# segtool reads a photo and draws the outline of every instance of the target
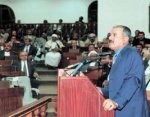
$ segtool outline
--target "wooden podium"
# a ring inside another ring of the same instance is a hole
[[[58,116],[56,117],[114,117],[114,111],[105,111],[102,106],[104,99],[105,98],[101,95],[100,94],[97,89],[91,82],[87,77],[82,74],[79,76],[74,77],[69,75],[71,73],[66,73],[69,71],[63,71],[65,70],[62,69],[58,70],[58,100],[57,105],[58,103],[57,114]]]

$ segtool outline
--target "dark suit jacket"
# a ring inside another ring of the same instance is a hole
[[[28,63],[28,68],[29,76],[30,78],[34,78],[33,75],[34,72],[37,72],[35,70],[35,66],[30,62],[28,60],[27,65]],[[19,60],[20,61],[16,61],[12,64],[15,66],[16,66],[16,70],[19,71],[21,71],[21,61]]]
[[[137,51],[136,49],[131,47],[132,46],[127,46],[123,48],[117,57],[115,62],[112,66],[109,76],[109,86],[107,87],[102,89],[102,92],[107,95],[109,95],[109,98],[115,101],[119,106],[117,110],[116,109],[116,113],[115,117],[149,117],[148,114],[148,106],[146,96],[145,82],[144,75],[144,68],[143,61],[141,56]]]
[[[31,56],[35,56],[37,52],[37,49],[32,45],[30,45],[30,50],[29,48],[28,56],[33,55]],[[22,49],[22,51],[25,47],[25,44]]]
[[[5,56],[4,55],[5,51],[3,50],[1,50],[0,53],[0,60],[5,60]],[[12,55],[12,57],[16,55],[14,52],[10,52],[10,58]]]

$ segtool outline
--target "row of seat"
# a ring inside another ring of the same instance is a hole
[[[7,77],[16,76],[20,76],[24,74],[20,71],[17,71],[16,68],[17,67],[12,65],[13,61],[14,60],[0,60],[0,78]]]

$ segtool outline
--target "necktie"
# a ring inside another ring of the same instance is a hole
[[[24,64],[24,68],[23,66],[24,75],[27,76],[27,69],[25,61]]]

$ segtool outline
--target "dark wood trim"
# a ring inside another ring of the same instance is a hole
[[[52,101],[52,98],[50,97],[44,97],[28,105],[22,107],[8,114],[7,117],[26,117],[26,115],[31,113],[42,107],[46,105],[46,107],[48,103]]]

